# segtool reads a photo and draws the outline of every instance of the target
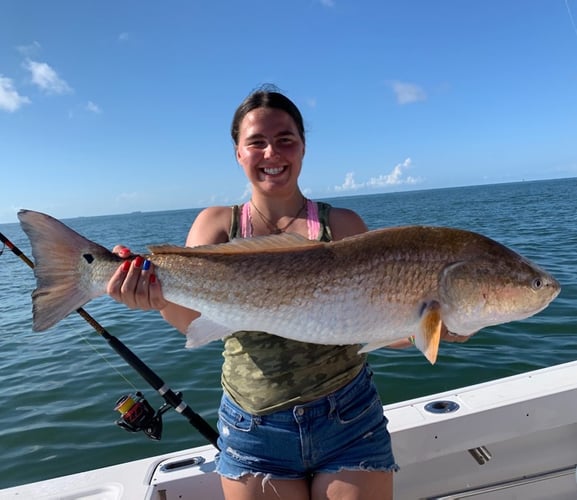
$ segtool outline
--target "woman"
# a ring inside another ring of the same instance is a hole
[[[297,342],[268,333],[244,331],[224,338],[224,361],[222,375],[223,395],[219,412],[220,454],[217,467],[226,499],[391,499],[393,490],[393,471],[397,469],[392,453],[387,424],[365,355],[358,355],[359,345],[329,346]],[[324,241],[336,240],[367,231],[366,225],[356,213],[307,200],[299,188],[298,181],[305,152],[305,136],[302,116],[297,107],[285,95],[265,89],[254,92],[236,109],[231,130],[237,160],[252,186],[251,200],[240,207],[210,207],[203,210],[192,224],[185,244],[191,246],[224,243],[236,237],[251,237],[289,232]],[[199,313],[165,301],[150,262],[136,259],[123,263],[109,283],[108,294],[132,308],[157,309],[168,322],[184,333]],[[125,247],[116,247],[115,251],[122,256],[130,253]]]

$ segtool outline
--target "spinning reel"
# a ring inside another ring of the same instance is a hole
[[[167,402],[163,405],[155,412],[151,405],[146,400],[141,392],[136,392],[135,395],[130,394],[122,396],[117,402],[114,409],[120,413],[120,417],[115,423],[122,428],[130,432],[137,432],[142,431],[150,438],[154,440],[161,440],[163,424],[161,415],[172,407]],[[179,396],[181,394],[175,393]]]

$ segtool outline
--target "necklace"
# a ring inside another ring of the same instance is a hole
[[[249,204],[253,207],[267,227],[271,234],[280,234],[286,231],[299,217],[302,213],[306,206],[307,202],[307,198],[303,196],[303,203],[301,207],[297,213],[287,224],[282,227],[278,227],[278,225],[274,223],[268,218],[259,210],[251,199]]]

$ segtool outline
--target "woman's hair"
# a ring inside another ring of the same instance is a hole
[[[240,125],[246,114],[255,109],[262,108],[279,109],[290,115],[296,124],[301,140],[305,143],[305,135],[303,119],[298,107],[288,98],[279,92],[275,86],[271,85],[266,85],[252,92],[239,106],[234,114],[231,129],[231,135],[235,145],[238,145],[239,131]]]

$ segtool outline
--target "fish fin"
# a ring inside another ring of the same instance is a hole
[[[208,319],[201,316],[191,322],[186,331],[186,336],[187,340],[185,346],[187,348],[196,348],[206,344],[215,340],[217,340],[232,334],[232,330],[209,319]]]
[[[175,254],[187,256],[225,255],[232,254],[244,254],[275,253],[292,252],[300,250],[309,250],[313,248],[323,248],[327,243],[310,240],[298,234],[290,233],[284,233],[279,235],[273,235],[261,236],[250,238],[238,238],[226,243],[211,245],[205,245],[194,247],[182,247],[171,245],[152,245],[147,248],[154,254]]]
[[[384,342],[382,341],[376,341],[363,345],[360,350],[359,348],[358,354],[363,354],[384,347],[388,346],[391,342],[391,341]]]
[[[439,346],[443,323],[441,317],[441,305],[436,301],[432,301],[427,304],[422,313],[419,332],[415,336],[415,345],[425,356],[431,364],[435,363],[437,358]]]
[[[61,222],[45,214],[28,210],[20,210],[18,215],[22,228],[29,238],[35,263],[34,272],[38,287],[32,292],[33,314],[33,331],[43,331],[49,329],[69,314],[78,309],[91,300],[105,293],[105,287],[98,288],[94,283],[87,287],[83,278],[86,267],[85,263],[104,256],[114,260],[118,258],[105,248],[86,239]]]

